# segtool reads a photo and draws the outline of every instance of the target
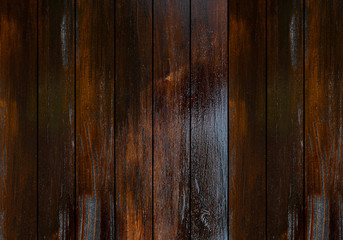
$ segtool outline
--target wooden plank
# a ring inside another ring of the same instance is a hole
[[[108,0],[101,1],[91,0],[77,1],[77,13],[76,17],[77,31],[76,45],[77,49],[76,56],[76,88],[77,92],[76,119],[76,149],[77,189],[77,209],[76,213],[77,223],[77,239],[113,239],[115,234],[114,227],[115,196],[114,189],[114,78],[114,1]]]
[[[267,231],[268,239],[303,239],[304,235],[303,200],[303,106],[303,41],[302,43],[303,23],[303,2],[300,0],[292,1],[268,1],[267,18],[267,30],[268,34],[267,39],[268,75],[267,86],[268,91],[267,132],[268,153],[267,160],[267,216],[268,222]]]
[[[312,0],[306,2],[306,42],[305,75],[306,90],[305,109],[305,130],[306,190],[306,239],[341,239],[343,235],[343,204],[342,200],[343,190],[342,134],[343,116],[343,81],[342,77],[343,59],[343,20],[341,16],[343,9],[343,2],[336,0],[324,1]]]
[[[230,239],[266,239],[266,234],[266,73],[265,69],[266,53],[266,0],[247,1],[237,0],[229,0],[229,7],[229,154],[229,192],[230,196],[229,203]]]
[[[0,191],[0,239],[37,239],[37,234],[37,114],[37,0],[24,1],[14,0],[0,0],[0,123],[0,174],[1,178]]]
[[[38,41],[39,45],[39,103],[38,110],[39,131],[38,142],[39,146],[38,161],[38,215],[39,221],[38,227],[39,239],[74,239],[75,235],[75,164],[74,135],[75,117],[74,113],[75,105],[75,87],[74,71],[75,67],[74,56],[74,5],[73,1],[53,1],[43,0],[39,2],[39,10],[38,14],[39,24],[39,37]]]
[[[141,1],[131,0],[117,0],[116,5],[116,126],[115,130],[116,178],[116,200],[117,204],[116,213],[116,239],[152,239],[152,0],[146,0]]]
[[[192,181],[191,190],[191,239],[228,239],[228,81],[228,56],[227,39],[228,35],[227,0],[221,0],[208,1],[204,0],[193,0],[192,4],[191,35],[191,90],[192,94],[191,111],[192,128],[191,133],[191,177]]]
[[[189,64],[190,6],[189,0],[162,0],[160,1],[154,1],[154,69],[153,102],[154,168],[153,172],[154,182],[153,194],[154,208],[154,239],[189,239],[189,187],[190,171],[189,167],[190,143],[190,83]]]

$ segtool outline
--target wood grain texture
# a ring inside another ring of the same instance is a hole
[[[227,39],[228,35],[227,0],[221,0],[209,1],[205,0],[192,0],[191,11],[191,90],[192,94],[191,109],[191,177],[192,181],[191,190],[191,239],[228,239],[228,80],[228,56]]]
[[[55,1],[41,0],[39,3],[39,10],[38,14],[39,24],[39,64],[39,95],[38,116],[39,126],[38,145],[39,143],[38,164],[38,220],[38,239],[75,239],[75,165],[75,141],[74,137],[75,125],[75,97],[74,93],[75,89],[74,68],[75,70],[74,53],[74,2],[65,0]]]
[[[267,42],[267,53],[268,61],[267,65],[268,73],[267,88],[268,92],[267,131],[267,155],[267,231],[268,239],[303,239],[304,235],[303,202],[303,118],[303,44],[302,40],[303,24],[303,2],[299,0],[291,1],[268,1],[267,18],[267,31],[268,35]]]
[[[116,0],[116,117],[115,140],[116,172],[116,199],[117,203],[116,212],[116,239],[152,239],[152,0],[146,0],[140,1],[132,0]]]
[[[190,171],[189,167],[190,143],[190,83],[189,64],[190,6],[189,0],[163,0],[154,2],[154,75],[153,122],[154,148],[154,194],[154,239],[189,239],[189,187]]]
[[[306,2],[306,48],[305,77],[306,101],[305,106],[306,146],[305,150],[306,168],[306,239],[342,239],[343,233],[343,207],[342,203],[343,187],[342,139],[343,109],[343,81],[342,77],[343,57],[343,20],[341,14],[343,10],[343,1],[337,0],[324,1],[314,0]]]
[[[265,0],[244,1],[240,0],[229,0],[229,7],[229,154],[229,192],[230,196],[229,203],[230,239],[266,239],[266,234],[266,120],[266,56],[265,52],[266,38],[266,4]]]
[[[77,49],[76,56],[76,87],[77,92],[76,119],[77,130],[76,135],[76,143],[77,194],[77,239],[113,239],[115,234],[114,225],[115,204],[114,181],[114,70],[114,1],[108,0],[101,1],[91,0],[77,1],[77,11],[76,20],[77,32],[76,45]]]
[[[1,178],[0,191],[0,239],[37,239],[37,234],[37,157],[37,43],[37,0],[24,1],[10,0],[0,0],[0,99],[0,174]]]

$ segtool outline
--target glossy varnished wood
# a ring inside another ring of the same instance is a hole
[[[208,1],[204,0],[192,0],[191,11],[191,91],[192,95],[191,108],[191,187],[191,239],[228,239],[228,90],[227,86],[228,66],[227,29],[228,31],[227,0]]]
[[[229,7],[229,153],[229,191],[230,197],[229,201],[230,239],[266,239],[266,233],[266,69],[266,0],[245,1],[239,0],[229,0]]]
[[[75,158],[74,148],[75,104],[74,88],[75,84],[74,73],[75,66],[74,57],[74,5],[73,1],[56,1],[40,0],[39,5],[38,17],[39,43],[39,97],[38,113],[39,129],[38,142],[39,146],[38,159],[38,219],[38,239],[74,239],[75,235]]]
[[[190,169],[189,171],[190,139],[190,73],[189,53],[190,29],[190,4],[189,0],[162,0],[160,1],[154,1],[154,20],[153,29],[154,33],[153,38],[154,52],[153,117],[154,171],[153,169],[154,187],[154,239],[189,239],[189,189]]]
[[[306,128],[305,137],[306,144],[305,148],[306,186],[306,239],[341,239],[343,235],[343,207],[342,203],[343,187],[342,137],[343,111],[343,81],[342,77],[343,59],[343,20],[341,14],[343,10],[343,1],[337,0],[324,1],[316,0],[306,0],[306,23],[305,84],[306,95],[305,110],[305,124]]]
[[[101,1],[91,0],[77,1],[76,26],[76,98],[76,144],[77,194],[76,198],[77,204],[76,216],[77,220],[77,239],[113,239],[115,234],[114,227],[115,202],[114,183],[114,69],[114,1],[108,0]]]
[[[303,239],[304,235],[303,214],[303,134],[303,46],[302,37],[303,15],[302,0],[294,1],[268,1],[267,18],[267,30],[268,34],[267,41],[267,70],[268,109],[267,114],[267,202],[267,231],[268,239]]]
[[[152,117],[152,0],[146,0],[138,1],[134,0],[116,0],[116,116],[115,139],[116,173],[116,199],[117,203],[116,212],[116,239],[152,239]]]
[[[0,239],[37,239],[37,233],[37,149],[37,0],[24,1],[12,0],[0,0],[0,123]]]

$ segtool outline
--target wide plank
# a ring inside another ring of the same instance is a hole
[[[190,171],[189,167],[190,157],[190,56],[189,48],[190,34],[190,0],[161,0],[154,1],[153,30],[153,62],[154,66],[153,93],[153,162],[154,166],[153,175],[154,229],[154,239],[189,239],[189,227],[190,223],[189,212]]]
[[[240,0],[229,0],[229,195],[229,225],[230,239],[266,239],[266,234],[266,0],[254,0],[250,1]]]
[[[57,1],[39,0],[38,20],[39,66],[39,92],[38,119],[39,123],[38,140],[39,147],[38,158],[38,239],[75,239],[75,124],[75,77],[74,72],[75,68],[74,53],[74,1]]]
[[[267,231],[268,239],[303,239],[304,235],[304,206],[303,202],[304,196],[303,139],[304,130],[303,127],[303,102],[304,92],[303,69],[303,0],[296,0],[294,1],[268,1],[267,18],[267,67],[268,71],[267,88],[268,91],[267,120]]]
[[[192,95],[191,106],[191,208],[191,239],[211,239],[215,240],[228,239],[228,47],[228,2],[224,0],[192,0],[191,10],[191,91]]]
[[[305,24],[306,45],[305,58],[305,127],[305,147],[306,193],[305,197],[306,205],[306,239],[342,239],[343,233],[343,204],[342,200],[343,194],[343,163],[342,159],[343,109],[343,78],[342,74],[343,62],[343,21],[342,17],[343,7],[343,1],[337,0],[322,1],[318,0],[306,0]]]
[[[76,197],[77,239],[113,239],[115,234],[114,223],[115,216],[114,165],[114,61],[114,46],[115,42],[114,35],[114,1],[108,0],[100,1],[90,0],[77,1],[76,18],[76,130],[76,155],[77,193]]]
[[[152,48],[152,0],[146,0],[138,1],[134,0],[116,0],[116,7],[116,104],[115,148],[116,164],[116,239],[152,239],[152,170]]]
[[[1,179],[0,188],[0,239],[37,239],[37,234],[37,0],[22,1],[16,0],[0,0],[0,123],[0,175]]]

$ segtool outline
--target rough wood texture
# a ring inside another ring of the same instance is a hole
[[[343,164],[342,160],[343,116],[343,0],[101,0],[0,0],[0,240],[33,239],[128,239],[195,239],[232,240],[291,239],[296,240],[343,239]]]
[[[189,47],[190,21],[189,23],[190,4],[188,0],[163,0],[154,2],[154,77],[153,122],[154,148],[154,239],[189,239],[189,186],[190,172],[189,168],[190,142],[190,100]]]
[[[266,12],[266,4],[265,0],[244,1],[240,0],[229,0],[229,7],[229,153],[229,187],[230,197],[229,201],[230,239],[266,239],[266,233],[266,165],[266,79],[265,64],[266,58],[265,54],[266,36],[265,22]]]
[[[268,63],[267,67],[268,85],[267,137],[267,147],[268,151],[267,160],[267,229],[268,239],[303,239],[304,235],[303,216],[303,118],[303,60],[302,23],[303,9],[301,0],[283,1],[268,1],[267,21],[267,29],[268,35],[267,44]]]
[[[37,52],[37,0],[24,1],[12,0],[0,0],[0,123],[0,175],[1,179],[0,188],[0,239],[37,239],[37,234],[37,166]]]
[[[305,60],[306,100],[305,106],[306,146],[305,152],[306,166],[306,239],[341,239],[343,235],[343,227],[342,223],[343,215],[342,195],[343,179],[342,145],[343,103],[343,81],[342,77],[343,59],[343,21],[342,17],[343,7],[343,1],[337,0],[324,1],[316,0],[306,1],[306,56]]]
[[[75,168],[74,135],[75,117],[74,112],[75,106],[74,85],[75,87],[74,70],[75,66],[74,57],[74,5],[73,1],[55,1],[41,0],[39,3],[39,13],[38,11],[39,27],[39,87],[39,103],[38,107],[39,111],[38,119],[39,123],[39,131],[38,142],[39,146],[38,161],[38,207],[39,205],[38,214],[38,239],[74,239],[75,235],[75,228],[74,224],[75,218]]]
[[[76,116],[77,122],[76,143],[77,187],[77,239],[113,239],[115,234],[114,227],[115,202],[114,183],[114,72],[114,1],[108,0],[101,1],[91,0],[77,1],[77,14],[76,18],[77,30],[76,74],[77,94]]]
[[[152,0],[146,0],[139,1],[133,0],[117,0],[116,5],[116,122],[115,134],[116,174],[116,198],[117,202],[116,215],[116,239],[152,239]]]
[[[227,83],[228,69],[228,63],[227,32],[228,28],[227,19],[227,0],[217,0],[211,1],[203,0],[192,0],[191,39],[191,90],[192,94],[191,109],[191,119],[192,123],[191,134],[191,177],[192,181],[191,194],[191,239],[228,239],[228,87]]]

